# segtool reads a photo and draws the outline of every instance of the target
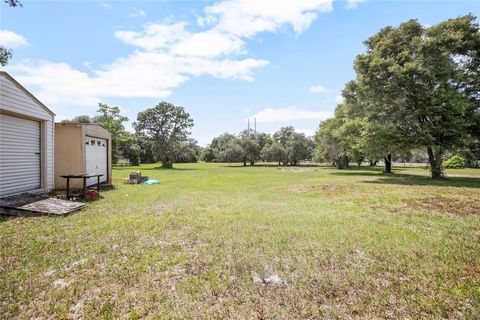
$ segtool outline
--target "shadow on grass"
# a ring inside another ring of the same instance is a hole
[[[162,168],[161,166],[150,168],[140,167],[136,167],[133,166],[129,167],[119,167],[113,168],[114,170],[123,171],[150,171],[155,170],[155,171],[159,170],[164,171],[190,171],[199,170],[201,169],[193,168],[179,168],[175,167],[171,168]]]
[[[3,223],[16,218],[17,217],[13,216],[2,214],[0,212],[0,223]]]
[[[234,168],[253,168],[257,167],[278,168],[318,168],[329,169],[333,169],[334,167],[328,165],[312,164],[302,164],[294,166],[290,165],[281,165],[270,163],[257,163],[253,166],[249,164],[245,166],[242,164],[233,163],[229,165],[228,163],[218,163],[219,167]]]
[[[362,169],[358,170],[348,169],[342,169],[337,171],[330,173],[331,175],[344,176],[375,176],[379,177],[384,176],[389,176],[389,174],[384,174],[382,170],[368,170]]]
[[[154,170],[169,171],[194,171],[199,170],[201,169],[193,168],[179,168],[175,167],[171,168],[164,168],[160,166],[159,167],[149,168],[142,168],[142,171]]]
[[[373,180],[360,181],[363,183],[372,184],[386,184],[397,185],[420,186],[458,187],[475,188],[480,188],[480,178],[464,177],[447,177],[446,179],[438,180],[433,180],[428,176],[423,176],[410,174],[400,173],[386,174],[380,171],[374,172],[356,171],[347,170],[330,173],[333,175],[349,177],[347,176],[375,176],[379,179]]]

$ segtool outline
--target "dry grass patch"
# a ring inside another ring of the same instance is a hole
[[[457,197],[439,196],[429,196],[416,199],[408,200],[404,202],[405,207],[411,210],[420,210],[430,212],[435,212],[457,216],[466,217],[464,216],[480,215],[480,198],[467,197],[455,198]]]

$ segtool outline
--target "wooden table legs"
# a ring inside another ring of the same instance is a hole
[[[97,177],[97,181],[96,185],[98,193],[100,190],[100,177],[104,175],[102,174],[93,174],[89,175],[85,174],[80,174],[76,175],[63,175],[60,177],[67,179],[66,185],[67,187],[66,193],[67,199],[73,198],[70,193],[70,179],[76,179],[74,178],[83,179],[83,194],[81,195],[84,199],[87,191],[87,179],[90,178]]]
[[[83,198],[85,198],[86,193],[87,189],[86,186],[86,182],[87,178],[85,177],[83,177]]]
[[[70,200],[70,195],[69,180],[71,179],[67,178],[67,187],[66,194],[67,200]]]

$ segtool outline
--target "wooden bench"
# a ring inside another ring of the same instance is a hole
[[[69,199],[74,197],[70,195],[70,179],[83,179],[82,197],[86,197],[85,196],[87,190],[86,181],[88,178],[97,177],[97,182],[96,187],[98,193],[100,190],[100,178],[105,174],[89,174],[86,173],[82,174],[63,175],[60,177],[67,179],[66,194],[67,200],[71,200]]]

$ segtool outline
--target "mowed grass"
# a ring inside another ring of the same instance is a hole
[[[175,170],[162,170],[153,165],[113,170],[117,190],[102,193],[103,199],[88,204],[87,209],[66,217],[4,218],[0,221],[0,318],[171,319],[213,319],[404,318],[433,318],[478,319],[480,315],[480,170],[469,170],[468,177],[452,177],[445,181],[432,181],[425,175],[403,173],[402,167],[393,175],[383,175],[380,169],[345,170],[317,167],[234,166],[203,164],[177,164]],[[123,185],[120,180],[135,170],[161,181],[160,185]]]

